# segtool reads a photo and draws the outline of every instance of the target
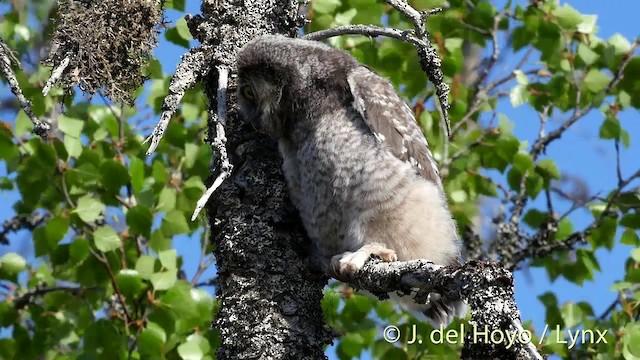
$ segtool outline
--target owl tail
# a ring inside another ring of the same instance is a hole
[[[464,301],[460,300],[451,301],[444,298],[439,293],[429,293],[428,301],[422,313],[435,329],[441,326],[439,325],[447,326],[452,322],[455,317],[464,318],[467,312],[467,306]]]
[[[427,304],[417,304],[412,295],[399,295],[396,293],[390,293],[389,295],[392,300],[398,303],[401,307],[410,312],[419,320],[423,321],[427,321],[435,328],[439,328],[440,326],[447,327],[456,317],[461,318],[465,318],[467,311],[467,306],[465,302],[461,300],[448,300],[437,293],[433,292],[428,295]]]

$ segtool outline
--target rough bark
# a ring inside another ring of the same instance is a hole
[[[242,45],[256,36],[267,33],[295,34],[298,21],[298,4],[294,1],[212,1],[202,2],[202,15],[189,19],[190,29],[206,54],[209,70],[221,65],[230,67],[226,130],[229,159],[234,165],[234,172],[214,194],[207,209],[217,261],[219,284],[218,297],[221,303],[215,326],[220,332],[221,344],[217,354],[219,359],[324,359],[323,346],[332,340],[331,332],[324,327],[321,307],[322,291],[327,279],[314,274],[305,258],[306,239],[295,210],[289,200],[275,144],[238,119],[235,98],[235,54]],[[217,71],[212,70],[204,77],[205,91],[211,101],[210,114],[210,140],[215,136],[217,77]],[[211,180],[216,178],[219,161],[214,159]]]

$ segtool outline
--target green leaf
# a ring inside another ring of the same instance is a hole
[[[189,30],[185,18],[180,18],[177,22],[175,27],[170,28],[166,30],[165,35],[166,39],[171,42],[186,48],[189,48],[189,42],[192,38],[191,34]]]
[[[539,161],[536,165],[536,171],[542,176],[547,179],[560,179],[561,177],[560,172],[557,167],[554,161],[550,159],[544,159]]]
[[[178,353],[182,359],[187,360],[201,360],[205,354],[197,341],[188,341],[180,345],[179,345],[177,349]]]
[[[180,11],[185,11],[185,6],[186,0],[167,0],[164,4],[164,8],[167,9],[174,9]]]
[[[148,207],[141,205],[137,205],[127,211],[126,216],[126,222],[129,227],[129,230],[132,235],[141,235],[149,238],[153,220],[153,215]]]
[[[392,347],[384,353],[380,359],[383,360],[405,360],[409,359],[407,352],[406,353],[403,349],[396,347]]]
[[[91,223],[102,217],[102,214],[105,210],[105,206],[103,203],[89,195],[86,195],[78,199],[77,205],[73,212],[77,214],[83,221],[87,223]]]
[[[628,213],[623,216],[620,222],[620,225],[627,227],[627,228],[640,229],[640,213]]]
[[[98,228],[93,234],[94,238],[95,245],[97,249],[103,252],[107,252],[112,251],[120,247],[121,243],[120,237],[118,235],[109,225]]]
[[[620,123],[618,119],[614,117],[607,116],[605,120],[601,125],[599,130],[599,134],[600,138],[605,139],[620,139],[621,129]]]
[[[157,208],[159,211],[163,211],[168,213],[176,208],[176,200],[177,192],[175,188],[171,187],[164,187],[159,194],[159,198]]]
[[[622,332],[623,334],[622,339],[624,358],[628,360],[636,360],[640,358],[640,324],[632,322],[626,325]]]
[[[89,241],[85,238],[75,238],[71,244],[70,243],[69,255],[73,262],[78,263],[82,262],[89,256],[90,252],[90,245]]]
[[[622,244],[636,246],[640,246],[640,237],[639,237],[637,232],[631,229],[625,229],[625,230],[622,235],[620,240]]]
[[[626,54],[630,52],[632,47],[631,44],[625,37],[618,33],[616,33],[606,41],[613,47],[615,51],[615,55],[621,55]]]
[[[358,11],[357,9],[353,8],[350,9],[344,12],[336,14],[334,18],[335,25],[347,25],[351,24],[352,19],[357,15]]]
[[[84,121],[66,116],[61,114],[58,118],[58,124],[59,128],[64,134],[69,135],[75,138],[80,138],[81,133],[84,125]]]
[[[552,15],[556,17],[559,25],[563,28],[567,30],[576,30],[579,24],[581,24],[583,21],[582,15],[573,8],[568,4],[566,4],[562,7],[558,7],[552,11]]]
[[[636,262],[640,262],[640,248],[636,248],[631,250],[631,256]]]
[[[0,270],[10,275],[14,275],[26,269],[26,260],[20,255],[16,253],[12,252],[8,252],[0,258]]]
[[[589,48],[589,47],[582,43],[581,42],[578,46],[578,50],[577,51],[578,55],[582,60],[585,64],[590,65],[597,61],[599,57],[600,56]]]
[[[116,281],[119,288],[122,292],[127,298],[131,298],[137,296],[145,287],[141,276],[138,271],[130,269],[122,269],[116,276]]]
[[[121,187],[129,183],[130,177],[127,168],[122,164],[118,161],[112,159],[108,159],[103,162],[100,166],[100,172],[102,181],[102,185],[111,193],[118,193]]]
[[[521,85],[525,85],[529,84],[528,78],[524,72],[518,69],[513,71],[515,75],[517,82]]]
[[[597,15],[582,15],[582,21],[577,27],[577,31],[584,34],[591,34],[595,33],[596,29],[596,27]]]
[[[322,14],[325,13],[333,13],[341,3],[341,1],[339,0],[315,0],[312,4],[314,13],[315,12],[317,12]]]
[[[523,173],[529,170],[533,169],[534,162],[531,156],[528,152],[519,152],[514,155],[513,162],[513,167]]]
[[[138,158],[131,156],[129,166],[129,176],[130,174],[132,188],[135,194],[139,194],[142,190],[144,186],[145,175],[144,168],[144,162]]]
[[[617,229],[617,219],[613,218],[604,218],[601,223],[597,228],[593,230],[590,236],[591,241],[594,248],[604,246],[611,251],[615,242],[615,236]]]
[[[67,136],[64,136],[64,143],[65,149],[67,152],[69,156],[77,158],[81,155],[83,150],[83,146],[80,139],[69,135],[65,135]]]
[[[527,86],[523,85],[517,85],[511,89],[509,95],[511,103],[513,107],[518,107],[523,104],[527,102],[528,100],[529,92],[528,94]]]
[[[138,336],[137,341],[137,345],[140,352],[145,354],[152,355],[161,355],[162,353],[163,346],[167,339],[167,335],[163,328],[159,325],[155,323],[149,321],[144,331]]]
[[[337,350],[338,355],[348,358],[359,358],[364,346],[364,340],[362,336],[358,333],[347,333],[341,340],[338,345]]]
[[[162,221],[161,230],[164,236],[168,237],[179,234],[187,233],[189,230],[189,226],[184,215],[184,213],[178,210],[170,210],[165,216]]]
[[[168,270],[176,270],[177,268],[177,260],[176,262],[177,253],[175,249],[169,249],[171,250],[167,250],[159,252],[158,256],[161,263],[164,268]]]
[[[589,90],[594,93],[600,92],[606,88],[610,82],[610,78],[606,75],[600,71],[596,69],[591,69],[585,77],[584,82],[584,86]]]
[[[555,235],[554,236],[555,239],[557,239],[561,240],[566,238],[573,233],[573,225],[569,219],[567,218],[563,218],[558,224],[558,229]]]
[[[193,167],[197,158],[198,149],[199,149],[197,145],[190,143],[186,143],[185,146],[185,165],[188,169],[189,168]]]
[[[151,275],[155,272],[155,263],[156,259],[149,255],[141,255],[136,262],[135,269],[140,275],[144,279],[150,279]]]
[[[183,280],[180,280],[160,298],[161,302],[174,312],[179,319],[180,317],[193,318],[198,317],[198,314],[195,302],[191,295],[192,290],[190,284],[189,284]]]
[[[19,110],[15,121],[15,131],[16,135],[21,135],[30,132],[33,128],[33,124],[29,118],[23,110]]]
[[[172,270],[170,271],[154,273],[149,277],[154,289],[159,290],[166,290],[171,288],[175,283],[177,279],[177,270]]]

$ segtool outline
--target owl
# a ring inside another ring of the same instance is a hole
[[[460,243],[455,224],[449,209],[438,171],[427,142],[410,109],[394,90],[391,84],[345,52],[318,42],[267,34],[248,43],[237,53],[238,101],[241,116],[261,131],[277,139],[283,162],[283,170],[292,202],[298,210],[305,229],[312,243],[312,252],[327,274],[337,279],[347,279],[362,268],[372,254],[386,261],[424,259],[443,265],[455,264],[460,256]],[[409,296],[389,295],[404,307],[437,325],[450,323],[454,316],[464,316],[467,310],[462,301],[450,302],[433,292],[426,304],[418,304]]]

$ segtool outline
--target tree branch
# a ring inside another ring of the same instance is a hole
[[[24,229],[33,230],[49,218],[51,216],[48,214],[42,214],[35,212],[29,215],[17,215],[4,221],[2,226],[2,230],[0,230],[0,244],[4,245],[8,245],[9,243],[7,236],[9,232],[17,232]]]
[[[218,152],[220,167],[220,173],[213,183],[206,191],[197,202],[196,207],[190,221],[195,220],[200,212],[204,207],[213,193],[231,174],[233,170],[233,166],[229,161],[226,146],[227,139],[225,133],[225,129],[227,113],[227,93],[229,70],[228,66],[218,66],[217,110],[215,119],[213,120],[215,124],[216,135],[211,144],[214,149]]]
[[[180,102],[186,91],[194,86],[207,70],[204,66],[207,62],[203,60],[205,55],[199,47],[191,50],[182,56],[182,60],[178,65],[174,74],[170,82],[168,95],[164,98],[161,117],[151,135],[144,140],[143,144],[150,141],[150,145],[146,155],[150,155],[155,151],[158,146],[160,141],[164,134],[172,116],[178,108]]]
[[[498,263],[492,263],[477,261],[470,261],[460,266],[455,265],[443,267],[424,260],[385,263],[378,259],[372,258],[365,265],[361,271],[347,281],[355,289],[364,289],[383,299],[388,298],[388,293],[393,292],[408,294],[418,291],[415,298],[424,298],[431,292],[436,292],[451,300],[463,300],[469,304],[472,310],[471,324],[477,331],[499,331],[519,335],[515,338],[526,338],[520,319],[520,315],[513,298],[513,275]],[[508,348],[502,343],[492,343],[490,339],[476,338],[471,331],[466,334],[461,359],[543,359],[531,342],[531,333],[525,341],[515,341],[512,347]]]
[[[14,94],[23,110],[31,120],[34,126],[32,132],[44,139],[46,139],[50,126],[49,124],[38,119],[33,112],[31,108],[31,101],[25,98],[20,87],[17,79],[11,67],[12,63],[20,67],[19,61],[13,54],[11,50],[7,47],[1,37],[0,39],[0,69],[5,76],[12,92]]]

